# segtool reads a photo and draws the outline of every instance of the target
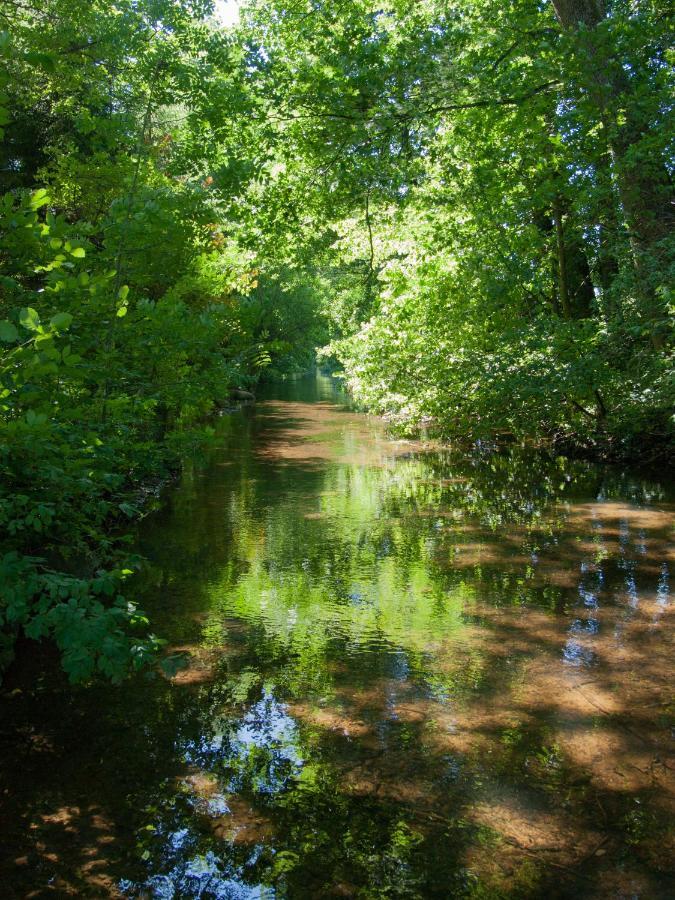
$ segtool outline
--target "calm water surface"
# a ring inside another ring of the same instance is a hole
[[[390,440],[379,422],[346,409],[327,378],[276,387],[273,398],[220,421],[219,446],[208,462],[190,469],[162,512],[146,519],[138,545],[149,563],[135,589],[158,629],[188,664],[173,678],[143,678],[123,687],[72,691],[54,676],[21,688],[7,684],[2,701],[2,896],[107,896],[159,898],[460,897],[673,897],[672,643],[673,494],[665,479],[517,451],[505,455],[483,447],[470,454]]]

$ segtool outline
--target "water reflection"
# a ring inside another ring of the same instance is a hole
[[[258,885],[247,885],[237,878],[228,877],[230,867],[217,855],[212,851],[208,851],[202,856],[195,856],[179,862],[166,874],[151,876],[144,884],[144,895],[161,900],[174,900],[185,897],[196,898],[209,898],[209,900],[266,900],[275,896],[275,892],[270,888]],[[167,845],[177,852],[189,849],[191,842],[187,828],[175,833],[167,835]],[[123,879],[118,887],[124,896],[137,896],[137,886]]]
[[[259,404],[257,409],[221,421],[222,447],[208,463],[194,466],[164,512],[148,523],[141,546],[151,563],[138,590],[172,642],[190,661],[172,682],[139,683],[120,693],[82,692],[81,707],[107,705],[106,721],[91,717],[98,736],[90,749],[77,746],[78,763],[86,768],[88,754],[115,758],[115,766],[98,763],[99,797],[111,820],[125,824],[106,869],[125,897],[414,897],[665,896],[673,890],[665,849],[672,838],[672,762],[669,758],[668,682],[672,635],[669,575],[673,553],[668,487],[654,480],[516,449],[507,454],[486,445],[469,454],[387,438],[379,424],[338,404],[328,382],[318,380]],[[67,715],[52,735],[57,763],[68,746]],[[45,848],[51,844],[36,808],[28,813]],[[78,787],[77,775],[61,779],[62,800]],[[75,885],[72,862],[57,875]]]
[[[178,780],[175,791],[164,795],[157,807],[152,807],[154,820],[145,830],[142,858],[152,861],[153,874],[140,884],[124,879],[120,887],[125,895],[163,898],[193,897],[246,899],[275,897],[273,888],[251,883],[249,874],[260,860],[265,842],[271,835],[269,822],[241,800],[242,793],[269,795],[284,791],[292,780],[301,777],[303,761],[299,748],[299,735],[296,723],[269,688],[264,688],[261,697],[238,718],[216,717],[207,733],[179,742],[178,750],[190,774]],[[223,848],[240,845],[249,847],[246,856],[237,866]]]
[[[660,576],[657,592],[657,601],[660,607],[664,607],[668,606],[670,593],[669,588],[669,575],[668,564],[664,562],[661,568],[661,578]]]

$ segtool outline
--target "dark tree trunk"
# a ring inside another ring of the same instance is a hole
[[[673,226],[673,191],[666,167],[661,160],[649,160],[635,148],[653,125],[635,96],[634,87],[619,60],[606,50],[606,35],[600,41],[596,29],[606,17],[605,0],[552,0],[556,15],[562,27],[576,35],[576,52],[581,63],[582,83],[578,85],[596,107],[598,119],[607,128],[609,144],[620,200],[630,237],[639,288],[646,318],[654,322],[663,318],[663,311],[655,293],[654,273],[659,271],[664,239],[670,234]],[[622,124],[617,124],[617,112],[620,108],[624,112]],[[653,335],[655,345],[662,345],[661,337]]]
[[[583,318],[590,317],[593,309],[594,293],[592,277],[585,246],[581,238],[577,235],[572,234],[567,236],[567,273],[569,296],[569,300],[574,318]]]
[[[568,268],[563,219],[562,204],[559,198],[556,198],[553,207],[553,220],[555,225],[556,237],[556,244],[558,268],[558,295],[564,318],[568,320],[572,319],[572,311],[570,302],[568,282]]]

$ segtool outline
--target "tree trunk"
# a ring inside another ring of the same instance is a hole
[[[577,28],[581,23],[588,28],[594,28],[605,16],[605,5],[604,0],[553,0],[553,4],[557,18],[564,28]]]
[[[553,217],[555,226],[558,268],[558,276],[559,298],[565,320],[571,320],[572,314],[569,296],[569,291],[567,273],[567,265],[564,230],[562,215],[562,204],[559,197],[554,201],[553,208]]]
[[[573,232],[567,235],[566,255],[567,259],[567,279],[570,304],[574,318],[586,318],[592,315],[595,296],[591,271],[584,242],[578,234]]]
[[[638,283],[645,317],[654,323],[663,318],[663,311],[655,293],[663,248],[661,243],[671,232],[673,225],[673,201],[672,187],[664,162],[649,160],[635,148],[653,124],[636,98],[633,84],[620,62],[607,51],[607,35],[598,35],[597,26],[606,19],[605,0],[551,0],[561,27],[576,34],[576,51],[584,74],[580,87],[596,107],[598,119],[605,126],[621,204],[630,236]],[[664,343],[657,334],[651,338],[656,346]],[[618,122],[619,110],[623,115]]]

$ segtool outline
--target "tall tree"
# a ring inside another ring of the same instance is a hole
[[[650,29],[653,22],[642,3],[635,12],[619,2],[609,6],[605,0],[552,0],[559,23],[569,33],[568,48],[574,59],[570,78],[578,101],[584,104],[594,120],[605,128],[621,204],[629,231],[647,315],[656,329],[653,335],[658,346],[662,346],[664,310],[656,295],[656,289],[660,287],[667,262],[665,241],[672,233],[675,222],[675,195],[663,152],[664,146],[653,138],[653,129],[673,110],[664,97],[653,91],[653,75],[659,81],[667,73],[658,71],[665,66],[665,47]]]

